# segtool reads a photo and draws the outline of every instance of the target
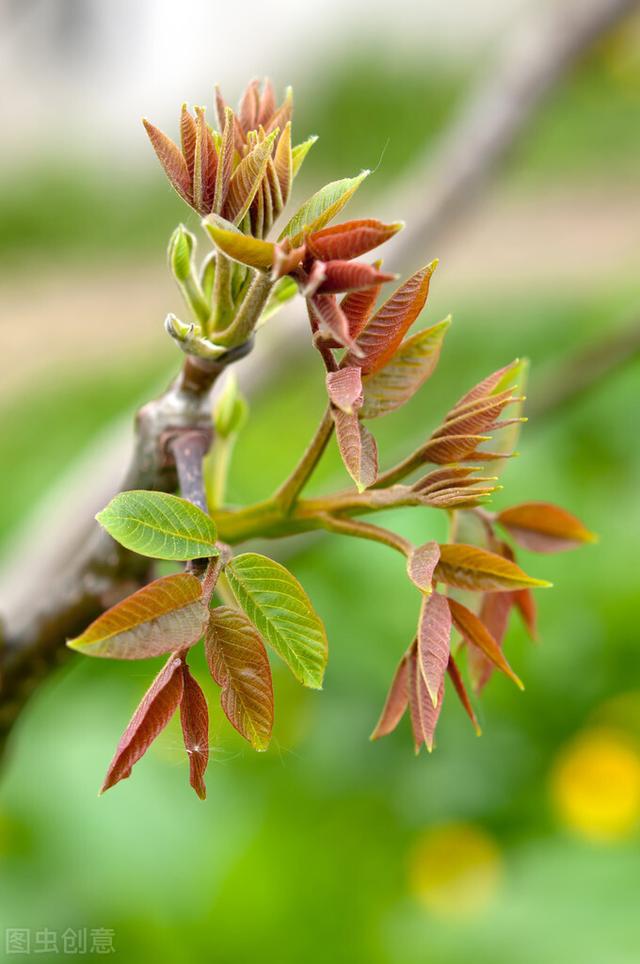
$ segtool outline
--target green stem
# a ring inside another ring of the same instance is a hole
[[[226,486],[234,439],[230,437],[223,437],[218,435],[211,450],[207,465],[206,478],[207,499],[209,506],[212,511],[217,509],[224,505]]]
[[[407,557],[413,549],[412,544],[401,536],[391,531],[370,523],[361,522],[348,518],[335,517],[328,515],[319,517],[323,528],[333,532],[377,542],[394,549]]]
[[[268,274],[260,272],[255,277],[244,299],[236,316],[227,328],[217,334],[216,341],[231,347],[244,343],[250,336],[253,331],[262,311],[266,304],[273,284]]]
[[[288,514],[295,501],[309,479],[320,459],[332,434],[334,425],[330,409],[328,406],[313,437],[301,459],[291,474],[274,494],[273,498],[281,507],[284,514]]]
[[[227,323],[232,309],[231,288],[231,266],[229,261],[219,250],[216,259],[216,267],[214,279],[213,302],[213,310],[209,334],[221,331]]]

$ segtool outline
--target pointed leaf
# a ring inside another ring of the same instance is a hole
[[[316,294],[307,299],[307,303],[313,328],[319,331],[321,335],[342,347],[354,345],[350,335],[348,322],[339,305],[334,295]],[[351,363],[357,367],[357,358]]]
[[[217,555],[215,526],[210,517],[193,504],[179,497],[165,493],[142,490],[130,490],[118,494],[96,518],[112,537],[126,548],[145,556],[160,559],[183,561]]]
[[[260,103],[259,90],[259,81],[253,80],[247,86],[242,96],[238,110],[238,118],[244,133],[257,128]]]
[[[191,181],[186,160],[177,146],[169,137],[147,120],[143,119],[144,126],[156,154],[170,182],[181,198],[189,204],[192,205]]]
[[[450,324],[450,317],[437,324],[412,336],[402,343],[391,360],[374,374],[368,376],[364,382],[365,396],[361,417],[366,418],[380,417],[400,407],[409,400],[432,374],[438,362],[444,337]]]
[[[129,777],[133,767],[168,723],[174,714],[180,703],[183,691],[182,661],[178,658],[171,657],[157,676],[136,710],[119,743],[108,770],[100,792],[103,793],[121,780]]]
[[[510,614],[513,607],[515,592],[485,593],[482,598],[482,603],[479,614],[480,621],[488,631],[500,649],[507,631]],[[486,656],[482,650],[474,646],[470,646],[468,653],[468,665],[474,691],[479,694],[489,681],[496,667],[494,663]]]
[[[380,284],[395,280],[395,275],[379,271],[375,266],[357,262],[343,261],[322,262],[324,278],[317,290],[321,293],[332,294],[359,290],[370,287],[376,287]]]
[[[265,750],[270,742],[274,713],[272,679],[268,657],[258,630],[244,613],[229,607],[216,607],[212,612],[205,643],[207,661],[214,680],[222,687],[221,704],[225,715],[242,736],[257,750]]]
[[[444,680],[450,653],[451,615],[446,597],[435,592],[423,598],[418,628],[417,642],[419,666],[434,707],[437,706],[439,692]]]
[[[340,308],[347,319],[350,336],[354,340],[364,330],[379,296],[382,286],[376,286],[349,293],[340,301]]]
[[[387,225],[376,219],[362,219],[347,222],[314,232],[308,236],[307,243],[312,256],[324,261],[347,260],[359,257],[388,240],[403,227],[402,221]]]
[[[377,372],[392,358],[405,335],[424,307],[429,289],[430,279],[438,262],[434,261],[408,279],[382,306],[371,319],[356,341],[363,354],[363,374],[368,375]],[[352,363],[348,355],[345,364]]]
[[[528,502],[506,509],[497,514],[496,519],[513,537],[517,543],[530,550],[545,553],[552,553],[574,548],[584,543],[595,541],[595,536],[584,527],[580,520],[565,510],[551,503],[539,502]]]
[[[69,647],[90,656],[119,659],[143,659],[156,656],[195,644],[203,634],[207,617],[207,610],[202,598],[202,585],[193,574],[179,573],[157,579],[117,604],[97,618],[81,636],[67,642]]]
[[[327,373],[326,380],[328,394],[332,404],[348,415],[358,411],[362,404],[362,382],[360,369],[355,367],[348,367]]]
[[[217,246],[226,256],[238,262],[260,270],[268,270],[272,268],[274,253],[274,244],[242,233],[233,228],[225,228],[220,223],[223,219],[203,222],[206,230]]]
[[[408,703],[409,654],[405,653],[396,670],[380,717],[369,739],[376,740],[394,731],[405,713]]]
[[[436,542],[432,541],[414,549],[407,560],[407,572],[414,585],[424,593],[431,593],[434,570],[438,562],[440,554],[440,545]]]
[[[293,110],[293,92],[291,87],[287,87],[285,93],[285,98],[281,106],[275,110],[266,126],[267,134],[276,129],[283,131],[286,125],[291,121]]]
[[[439,690],[435,707],[420,668],[416,647],[414,643],[409,660],[409,702],[416,752],[418,752],[423,742],[430,753],[433,749],[435,729],[440,715],[444,694],[444,680]]]
[[[234,151],[234,113],[229,107],[224,112],[224,124],[222,128],[222,137],[218,157],[213,207],[214,213],[221,214],[227,199],[233,169]]]
[[[336,438],[341,456],[346,469],[356,485],[359,492],[363,491],[376,481],[378,472],[378,460],[376,443],[374,439],[361,422],[356,413],[348,414],[333,406],[332,410],[335,426]]]
[[[206,799],[206,789],[204,778],[209,758],[209,722],[207,702],[200,686],[191,673],[186,663],[182,663],[183,691],[180,706],[180,718],[185,748],[189,757],[190,775],[190,784],[200,799]]]
[[[521,616],[531,638],[536,641],[538,637],[537,626],[537,608],[535,599],[531,590],[525,589],[513,592],[513,601]]]
[[[339,213],[353,195],[365,178],[369,175],[370,171],[364,171],[356,177],[339,180],[328,184],[315,194],[299,209],[286,226],[280,236],[279,240],[288,237],[294,247],[300,244],[308,234],[317,231],[324,226]]]
[[[197,130],[195,120],[189,112],[186,104],[183,104],[181,111],[181,142],[182,152],[186,162],[189,174],[189,178],[193,179]]]
[[[193,184],[193,200],[194,206],[203,216],[211,211],[214,199],[217,169],[217,157],[214,142],[206,121],[204,108],[196,107],[196,137],[194,157]]]
[[[458,667],[452,655],[450,656],[447,670],[456,690],[458,696],[474,728],[477,736],[481,736],[481,729],[471,703]]]
[[[267,557],[254,553],[244,553],[227,564],[226,575],[238,602],[257,629],[287,664],[298,680],[308,687],[320,689],[327,660],[327,641],[325,628],[301,585],[285,567]]]
[[[450,598],[449,605],[454,626],[469,644],[476,647],[499,669],[515,682],[520,689],[524,689],[522,682],[512,669],[506,660],[499,645],[487,628],[477,615],[455,600]]]
[[[240,163],[234,172],[230,180],[228,193],[224,208],[224,214],[226,218],[236,224],[240,223],[249,209],[266,171],[267,162],[273,148],[276,132],[273,132],[266,140],[256,145],[253,149]]]
[[[462,544],[440,544],[440,558],[435,573],[435,578],[449,585],[464,589],[497,592],[530,587],[549,587],[551,583],[530,577],[513,562],[496,554],[474,546]]]
[[[284,128],[277,144],[274,157],[274,164],[281,197],[281,207],[287,203],[290,195],[293,178],[293,164],[291,146],[291,123],[289,122]]]
[[[294,179],[299,171],[310,149],[316,142],[318,138],[317,135],[311,135],[308,139],[292,148],[292,175]]]
[[[520,364],[520,359],[516,360],[492,373],[476,385],[459,399],[453,409],[458,409],[466,407],[469,403],[515,386],[510,383],[510,377]]]
[[[268,77],[264,83],[263,91],[260,98],[257,121],[259,125],[265,127],[273,116],[276,108],[274,87],[271,81]]]

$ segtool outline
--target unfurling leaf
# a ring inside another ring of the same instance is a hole
[[[420,668],[417,652],[417,644],[414,642],[409,654],[408,672],[409,706],[416,754],[424,742],[429,752],[433,750],[434,734],[441,710],[444,694],[444,680],[438,692],[436,706],[433,702]]]
[[[405,335],[423,309],[428,293],[430,280],[438,261],[434,261],[416,273],[402,285],[394,293],[373,316],[357,340],[358,347],[362,353],[362,362],[363,374],[368,375],[377,372],[392,358]],[[345,364],[352,364],[353,360],[350,353],[345,360]]]
[[[452,681],[458,696],[472,724],[477,735],[481,736],[481,729],[471,703],[458,667],[452,655],[450,655],[447,670]]]
[[[280,192],[281,203],[281,207],[287,203],[291,191],[291,187],[293,179],[293,162],[291,146],[291,124],[289,121],[284,128],[276,147],[274,158],[275,171]]]
[[[435,325],[412,336],[402,343],[388,363],[374,374],[368,376],[365,381],[365,398],[361,414],[361,418],[372,418],[384,415],[398,408],[407,402],[433,373],[438,362],[443,341],[450,322],[450,317]]]
[[[187,664],[182,662],[183,691],[180,703],[180,717],[185,747],[189,758],[190,776],[190,784],[200,799],[206,799],[206,789],[204,778],[209,758],[209,722],[207,702],[200,686],[191,673]]]
[[[285,662],[299,681],[311,688],[320,689],[327,660],[327,638],[324,626],[299,582],[284,566],[262,555],[246,552],[232,560],[226,568],[227,579],[240,605],[259,632]]]
[[[193,574],[179,573],[157,579],[117,604],[97,618],[81,636],[67,642],[69,647],[90,656],[120,659],[145,659],[193,645],[201,638],[206,624],[207,612],[202,596],[202,584]]]
[[[334,295],[316,294],[307,299],[312,328],[317,329],[322,336],[330,338],[331,342],[343,347],[353,344],[350,334],[348,322]],[[353,361],[354,367],[358,361]]]
[[[210,517],[193,504],[179,497],[165,493],[142,490],[129,490],[118,494],[96,518],[111,536],[124,547],[145,556],[161,559],[183,561],[217,555],[215,526]]]
[[[357,413],[349,414],[333,406],[332,413],[334,419],[337,443],[344,465],[360,492],[371,486],[376,480],[378,472],[378,460],[376,443],[374,439],[361,422]]]
[[[206,122],[204,108],[196,108],[196,138],[194,156],[193,187],[193,200],[194,206],[203,216],[211,211],[214,200],[217,171],[217,154],[212,135]]]
[[[323,294],[332,294],[355,291],[370,287],[376,287],[381,284],[394,280],[396,276],[392,274],[382,272],[374,266],[358,262],[342,261],[330,261],[322,263],[323,277],[316,291]]]
[[[457,588],[490,592],[497,592],[530,587],[550,587],[550,583],[529,576],[513,562],[499,555],[471,545],[459,544],[440,544],[440,559],[435,571],[435,579]]]
[[[226,202],[233,169],[234,153],[234,126],[235,120],[233,112],[230,108],[224,108],[223,103],[218,102],[219,120],[222,137],[219,150],[213,209],[214,213],[221,214]],[[219,115],[222,109],[222,116]]]
[[[443,684],[450,653],[450,642],[452,618],[446,596],[434,592],[423,599],[418,627],[417,642],[418,662],[425,683],[435,709],[438,701],[438,695]]]
[[[327,374],[326,379],[327,390],[331,403],[345,413],[352,414],[358,410],[362,404],[362,384],[360,368],[348,367]]]
[[[295,270],[299,265],[305,253],[306,249],[304,244],[298,247],[293,248],[286,239],[281,243],[273,244],[272,274],[272,280],[282,279],[286,275]]]
[[[370,172],[364,171],[356,177],[339,180],[328,184],[315,194],[299,209],[286,226],[278,239],[288,238],[294,247],[300,244],[308,234],[318,231],[340,212]]]
[[[134,765],[144,754],[152,743],[169,722],[179,705],[183,694],[182,659],[172,656],[157,676],[136,710],[121,739],[110,765],[100,792],[103,793],[121,780],[129,777]]]
[[[402,718],[408,705],[408,698],[409,654],[405,653],[396,670],[380,717],[369,739],[375,740],[393,732]]]
[[[235,261],[260,270],[270,270],[273,264],[274,254],[274,244],[252,236],[243,234],[237,230],[234,226],[224,227],[224,219],[217,218],[213,220],[205,220],[203,224],[207,232],[223,254]]]
[[[156,154],[171,184],[182,199],[191,206],[193,200],[192,195],[191,179],[185,158],[175,143],[166,135],[147,120],[143,119],[144,126]]]
[[[533,551],[544,553],[552,553],[574,548],[584,543],[594,542],[596,537],[584,527],[580,520],[565,510],[553,504],[541,502],[530,502],[506,509],[497,514],[496,521],[504,527],[520,545]]]
[[[477,615],[455,600],[449,598],[449,605],[454,626],[469,644],[480,649],[485,656],[499,669],[515,682],[520,689],[524,688],[520,679],[513,671],[504,656],[500,647],[487,628]]]
[[[359,257],[387,241],[403,227],[402,221],[388,225],[374,219],[350,221],[314,232],[306,238],[309,251],[313,257],[325,261],[340,260],[348,260]]]
[[[243,159],[235,170],[231,178],[223,213],[226,218],[236,224],[240,223],[249,209],[266,171],[268,158],[272,152],[274,141],[278,133],[274,131],[268,138],[258,144]]]
[[[272,679],[268,657],[258,630],[244,613],[229,607],[222,606],[212,610],[205,643],[207,661],[214,680],[222,687],[221,704],[225,715],[242,736],[257,750],[265,750],[270,742],[274,713]]]
[[[183,104],[181,110],[181,120],[180,124],[181,142],[182,153],[185,159],[190,179],[193,179],[197,130],[196,122],[193,117],[189,112],[186,104]]]
[[[292,148],[292,173],[294,179],[296,177],[309,151],[318,139],[316,135],[312,135],[311,137]]]
[[[440,545],[433,541],[414,549],[407,559],[407,570],[409,577],[416,587],[425,593],[432,593],[432,583],[434,571],[440,556]]]
[[[376,286],[348,293],[341,301],[339,307],[346,319],[350,338],[352,343],[364,328],[368,321],[381,291],[382,285]],[[329,347],[339,347],[337,342],[328,342]],[[381,262],[377,262],[378,267]]]

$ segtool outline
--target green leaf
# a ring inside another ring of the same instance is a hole
[[[370,172],[365,170],[355,177],[342,179],[328,184],[315,194],[299,209],[286,226],[278,239],[289,238],[293,247],[298,246],[307,234],[323,227],[343,208]]]
[[[216,540],[217,535],[214,523],[202,510],[183,499],[170,494],[141,490],[132,490],[119,493],[96,518],[111,536],[124,547],[145,556],[160,559],[183,561],[217,555]]]
[[[435,370],[444,338],[451,321],[450,316],[441,322],[412,336],[402,343],[389,363],[374,374],[364,379],[364,402],[360,413],[362,418],[372,418],[384,415],[400,407],[410,399]]]
[[[278,281],[272,290],[267,303],[260,316],[257,327],[260,327],[275,314],[290,300],[294,297],[298,290],[298,286],[295,280],[285,275]]]
[[[309,137],[309,138],[292,148],[292,175],[294,179],[299,171],[309,151],[319,138],[316,134]]]
[[[95,620],[81,636],[67,642],[69,647],[90,656],[120,659],[141,659],[153,657],[195,644],[203,634],[207,616],[206,606],[202,599],[201,582],[192,574],[180,573],[157,579],[114,606]]]
[[[301,585],[285,567],[267,557],[254,553],[245,553],[232,560],[225,569],[228,581],[239,603],[260,633],[287,664],[298,680],[308,687],[320,689],[327,660],[327,640],[325,628]]]
[[[274,244],[248,235],[244,235],[231,225],[227,228],[223,226],[223,219],[215,218],[204,222],[205,229],[216,245],[226,256],[239,263],[261,270],[270,270],[273,264]]]

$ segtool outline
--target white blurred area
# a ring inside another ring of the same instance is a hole
[[[336,59],[365,46],[392,60],[404,56],[434,61],[472,60],[533,4],[528,0],[399,0],[326,0],[304,4],[293,0],[7,0],[0,0],[0,117],[5,148],[1,165],[46,147],[47,153],[65,153],[70,141],[87,155],[132,151],[134,159],[142,157],[139,123],[142,112],[170,130],[175,124],[180,101],[211,104],[213,83],[220,82],[229,100],[234,102],[249,77],[270,74],[280,89],[291,82],[300,97],[310,98]]]

